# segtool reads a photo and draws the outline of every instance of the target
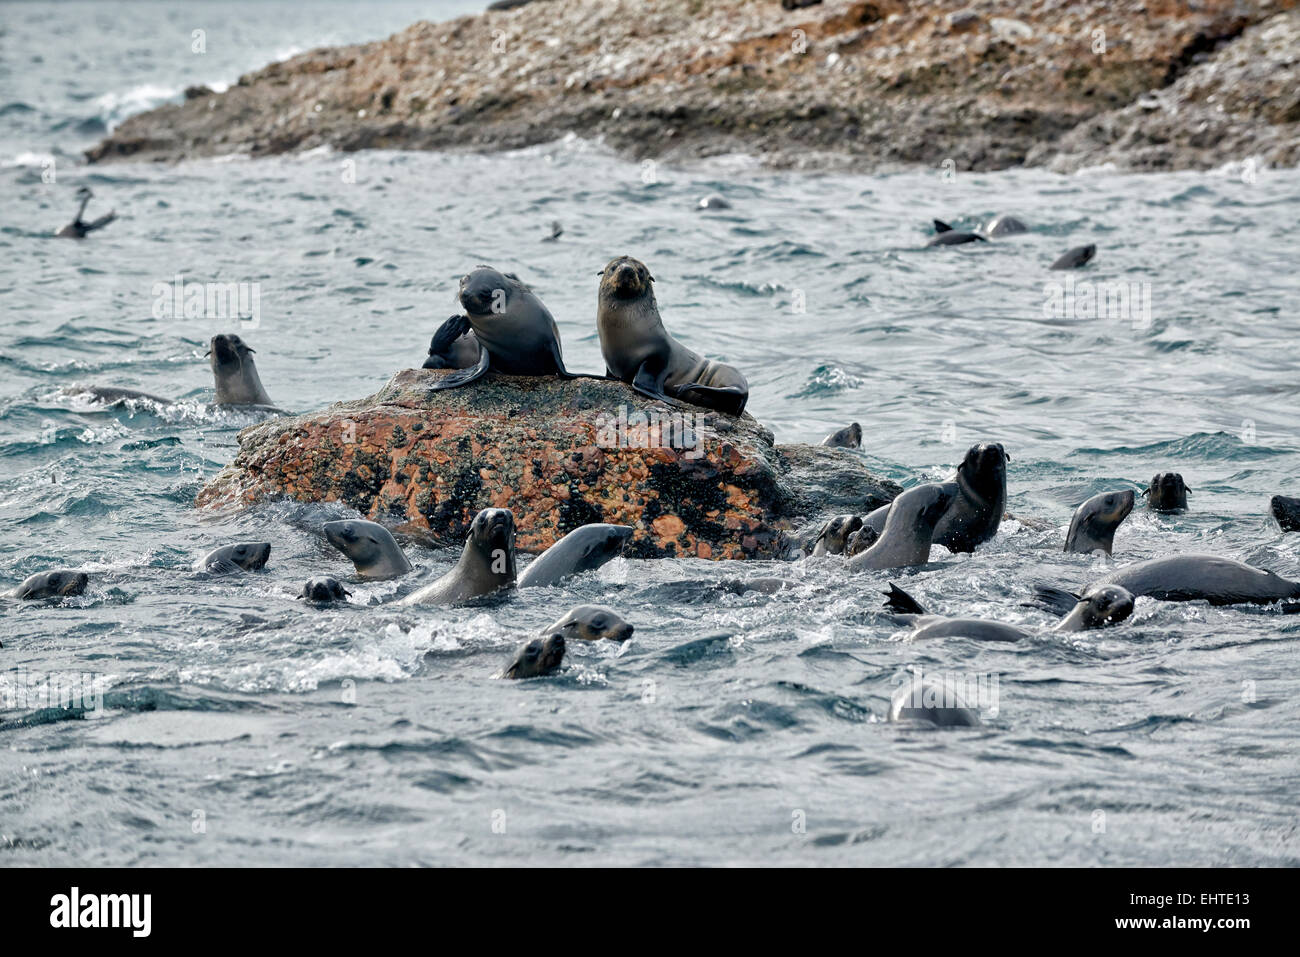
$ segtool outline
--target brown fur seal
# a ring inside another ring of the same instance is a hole
[[[597,327],[608,376],[630,383],[636,391],[654,398],[671,398],[738,416],[743,412],[749,395],[748,381],[734,367],[703,358],[669,336],[662,322],[652,286],[653,278],[644,264],[626,255],[612,260],[602,272],[598,295]]]
[[[518,578],[518,588],[554,585],[573,575],[588,570],[597,569],[622,553],[623,546],[635,531],[631,526],[600,523],[593,523],[574,529],[536,558]]]
[[[258,571],[264,568],[270,555],[271,545],[265,542],[246,542],[231,544],[217,548],[204,557],[199,564],[199,570],[217,574],[223,574],[237,570]]]
[[[913,674],[908,681],[897,688],[891,697],[889,718],[891,722],[910,721],[923,721],[942,727],[980,726],[981,722],[977,714],[947,682]]]
[[[71,570],[52,570],[31,575],[8,593],[9,597],[24,600],[39,600],[58,597],[77,596],[83,594],[88,583],[88,575],[83,572]]]
[[[247,346],[237,334],[218,334],[211,339],[209,353],[210,363],[214,376],[217,405],[260,406],[273,408],[274,404],[262,384],[253,358],[254,350]]]
[[[407,574],[413,567],[401,548],[387,529],[377,523],[359,519],[327,522],[323,527],[323,532],[328,542],[353,561],[357,573],[361,578],[378,580],[395,578]]]
[[[634,631],[633,626],[624,620],[618,613],[607,607],[596,605],[581,605],[571,609],[560,619],[545,630],[545,634],[559,634],[567,638],[588,641],[609,640],[621,642],[630,639]]]
[[[115,211],[111,211],[107,214],[91,222],[87,222],[82,219],[86,207],[93,194],[88,187],[83,186],[78,189],[77,196],[82,201],[73,222],[62,227],[54,234],[59,238],[73,238],[80,239],[85,238],[88,233],[103,227],[115,220]]]
[[[1090,498],[1080,505],[1074,514],[1066,538],[1064,551],[1088,554],[1101,550],[1111,556],[1115,531],[1131,512],[1135,501],[1135,495],[1131,489],[1118,492],[1101,493]]]
[[[336,602],[345,602],[350,593],[334,577],[315,577],[306,582],[301,593],[298,597],[314,604],[326,604]]]
[[[462,369],[475,367],[481,358],[481,349],[473,330],[464,328],[463,316],[452,316],[443,323],[432,337],[427,357],[421,367],[427,369]]]
[[[866,550],[849,561],[849,568],[854,571],[889,568],[925,564],[929,559],[932,537],[935,525],[952,506],[957,494],[951,483],[918,486],[901,493],[892,504],[879,540]]]
[[[1288,580],[1268,571],[1220,556],[1192,554],[1171,556],[1144,561],[1123,567],[1105,576],[1080,594],[1071,593],[1062,589],[1041,585],[1036,588],[1036,598],[1045,606],[1063,615],[1071,612],[1080,598],[1103,586],[1119,586],[1136,597],[1149,597],[1163,601],[1206,601],[1213,605],[1266,604],[1300,598],[1300,582]],[[1287,605],[1285,611],[1300,610],[1300,606]]]
[[[1072,248],[1062,255],[1051,265],[1050,270],[1061,270],[1079,268],[1085,265],[1094,258],[1096,251],[1095,243]]]
[[[951,226],[944,222],[936,219],[932,221],[937,235],[926,244],[931,247],[954,245],[980,241],[987,241],[986,237],[976,232],[954,230]]]
[[[1165,472],[1156,474],[1152,479],[1150,485],[1143,493],[1147,498],[1148,510],[1167,513],[1186,510],[1188,508],[1187,495],[1192,490],[1187,487],[1180,473]]]
[[[890,583],[890,589],[886,594],[885,606],[916,628],[908,639],[915,640],[936,637],[957,636],[990,641],[1016,641],[1033,635],[1028,630],[1000,622],[969,618],[952,618],[928,613],[918,602],[894,583]],[[1134,607],[1134,598],[1128,591],[1117,586],[1103,586],[1080,598],[1071,612],[1051,630],[1058,633],[1095,629],[1122,622],[1130,616]]]
[[[473,521],[458,564],[439,579],[403,599],[399,604],[456,604],[513,587],[516,581],[515,544],[515,527],[513,515],[508,509],[488,508],[479,512]]]
[[[522,644],[516,651],[511,661],[498,677],[509,679],[524,679],[545,676],[554,673],[562,663],[565,652],[565,640],[562,634],[551,634],[545,637],[534,638]]]
[[[859,423],[854,423],[829,435],[820,444],[827,447],[848,448],[856,449],[861,447],[862,437],[862,430]]]
[[[863,527],[862,519],[858,515],[844,514],[832,518],[822,527],[812,551],[812,555],[842,554],[845,552],[849,537]]]

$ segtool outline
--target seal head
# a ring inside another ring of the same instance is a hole
[[[812,551],[812,555],[841,554],[845,552],[849,537],[863,527],[862,518],[856,515],[844,514],[832,518],[822,527]]]
[[[592,523],[573,530],[549,548],[528,566],[518,580],[519,588],[556,584],[573,575],[600,567],[619,555],[634,531],[632,526],[600,523]]]
[[[88,575],[80,571],[60,569],[42,572],[31,575],[8,593],[11,597],[23,600],[39,600],[83,595],[88,583]]]
[[[951,482],[957,493],[952,509],[935,527],[933,543],[943,545],[953,552],[972,552],[976,546],[995,536],[1005,511],[1006,495],[1006,463],[1011,459],[999,442],[983,442],[970,447]]]
[[[593,605],[581,605],[570,609],[563,617],[546,629],[547,634],[559,634],[567,639],[589,641],[608,640],[621,642],[630,639],[634,631],[634,627],[613,610],[605,606]]]
[[[268,561],[272,545],[265,542],[245,542],[226,545],[211,551],[200,563],[201,569],[214,574],[223,574],[240,570],[252,572],[262,570]]]
[[[561,634],[555,633],[544,637],[534,638],[521,645],[517,650],[513,658],[500,676],[509,679],[525,679],[550,675],[556,671],[562,663],[565,652],[565,637]]]
[[[929,559],[932,537],[936,525],[954,503],[957,493],[953,483],[920,485],[902,493],[892,503],[879,539],[870,548],[849,560],[849,568],[854,571],[889,568],[925,564]]]
[[[829,435],[820,444],[827,447],[846,448],[856,449],[861,447],[862,437],[862,430],[859,423],[854,423]]]
[[[219,334],[210,339],[209,357],[215,383],[217,405],[248,405],[274,407],[273,402],[262,385],[253,357],[254,351],[236,334]]]
[[[1148,510],[1167,513],[1186,510],[1188,508],[1187,495],[1191,490],[1186,486],[1183,478],[1179,473],[1166,472],[1155,474],[1146,492]]]
[[[363,520],[340,520],[326,523],[322,529],[328,542],[352,560],[359,576],[368,579],[391,579],[407,574],[413,567],[401,548],[387,529],[377,523]]]
[[[326,604],[336,602],[344,602],[351,593],[344,588],[334,577],[315,577],[306,582],[299,597],[314,604]]]
[[[1067,535],[1064,550],[1068,552],[1091,554],[1100,549],[1108,555],[1112,554],[1113,540],[1116,529],[1132,511],[1135,500],[1134,492],[1129,489],[1116,492],[1101,493],[1090,498],[1080,505],[1074,514]]]
[[[514,586],[516,581],[515,526],[513,515],[508,509],[490,508],[479,512],[473,521],[459,561],[453,569],[432,583],[404,598],[400,604],[456,604],[488,595]]]

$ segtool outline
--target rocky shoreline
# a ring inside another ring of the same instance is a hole
[[[166,161],[236,154],[262,156],[327,146],[346,151],[373,148],[489,151],[546,143],[570,133],[599,140],[629,158],[682,162],[728,153],[749,153],[773,167],[875,171],[921,166],[986,171],[1029,164],[1064,172],[1105,163],[1127,170],[1208,169],[1246,160],[1274,167],[1300,165],[1300,13],[1294,0],[1100,0],[997,3],[950,0],[913,5],[900,0],[833,0],[788,10],[777,0],[547,0],[436,24],[422,21],[383,41],[309,52],[245,76],[224,94],[194,87],[185,101],[132,117],[86,154],[91,162],[122,160]]]
[[[411,537],[437,544],[462,544],[475,515],[484,507],[509,508],[515,515],[518,549],[540,552],[580,525],[604,521],[636,528],[624,552],[635,558],[692,557],[711,559],[781,558],[800,543],[809,526],[835,513],[868,511],[892,500],[901,487],[871,474],[854,451],[802,445],[774,445],[772,434],[748,414],[737,418],[669,400],[653,402],[616,380],[489,376],[465,388],[437,391],[430,387],[447,372],[402,370],[373,397],[336,404],[321,412],[273,419],[240,431],[237,458],[198,493],[198,508],[222,511],[285,498],[306,502],[338,502]]]

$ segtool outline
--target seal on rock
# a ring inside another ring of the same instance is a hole
[[[477,380],[491,368],[494,372],[519,376],[555,376],[574,378],[564,367],[558,328],[552,315],[528,286],[513,273],[502,273],[490,266],[480,265],[461,279],[458,296],[466,314],[449,319],[438,332],[454,341],[471,329],[481,350],[475,366],[456,371],[432,385],[433,390],[457,388]]]
[[[632,257],[623,256],[612,259],[602,272],[598,296],[597,327],[608,376],[631,384],[634,390],[653,398],[671,398],[738,416],[743,412],[749,395],[749,385],[744,375],[729,365],[703,358],[670,337],[661,320],[652,285],[654,281],[645,265]]]
[[[1117,585],[1136,597],[1149,597],[1163,601],[1189,601],[1204,600],[1214,605],[1265,604],[1300,598],[1300,582],[1290,581],[1268,571],[1220,556],[1194,554],[1152,559],[1123,567],[1103,577],[1082,594],[1086,595],[1099,586]],[[1070,613],[1081,595],[1040,584],[1035,591],[1039,602],[1060,614]]]
[[[855,422],[829,435],[821,442],[821,446],[856,449],[861,447],[862,437],[862,430],[859,423]]]
[[[563,635],[557,633],[542,637],[534,638],[520,645],[510,662],[498,677],[509,679],[525,679],[550,675],[556,671],[562,663],[565,652],[565,640]]]
[[[1300,531],[1300,498],[1290,498],[1276,494],[1270,501],[1270,511],[1284,531]]]
[[[1057,270],[1080,268],[1094,258],[1096,251],[1096,244],[1088,244],[1072,248],[1062,255],[1051,265],[1050,269]]]
[[[225,545],[214,550],[204,557],[199,564],[200,570],[216,574],[226,574],[237,570],[256,571],[263,569],[270,555],[271,545],[265,542],[245,542]]]
[[[427,369],[461,369],[472,368],[480,361],[481,351],[478,341],[472,329],[465,328],[461,316],[452,316],[443,323],[432,338],[427,357],[421,367]]]
[[[1148,510],[1167,513],[1186,510],[1188,508],[1187,495],[1192,490],[1187,487],[1181,474],[1172,472],[1163,472],[1155,475],[1152,479],[1150,485],[1143,493],[1147,498]]]
[[[390,579],[403,576],[414,568],[401,548],[387,529],[377,523],[359,519],[326,522],[322,529],[328,542],[353,561],[357,574],[364,579]]]
[[[551,546],[530,564],[518,578],[518,588],[554,585],[574,574],[598,568],[619,555],[634,531],[632,526],[598,523],[592,523],[575,529]]]
[[[324,604],[336,602],[344,602],[351,593],[344,588],[334,577],[313,577],[305,583],[299,598],[315,604]]]
[[[402,599],[401,605],[432,604],[457,604],[515,586],[516,580],[514,515],[508,509],[488,508],[479,512],[474,519],[457,565],[437,580]]]
[[[951,483],[918,486],[902,493],[893,501],[880,537],[870,548],[849,560],[848,567],[854,571],[888,568],[925,564],[929,559],[932,537],[937,523],[952,506],[958,494]]]
[[[634,631],[634,627],[623,619],[617,612],[605,606],[593,605],[581,605],[571,609],[560,619],[544,631],[548,634],[559,634],[566,638],[588,641],[609,640],[622,642],[630,639]]]
[[[258,406],[274,408],[274,404],[262,384],[253,358],[254,350],[247,346],[237,334],[219,334],[211,338],[209,352],[211,369],[214,375],[217,405]]]
[[[9,597],[24,600],[38,600],[83,595],[90,579],[86,573],[73,570],[59,569],[37,573],[30,576],[8,593]]]
[[[1063,551],[1090,554],[1100,549],[1111,556],[1115,531],[1131,512],[1135,501],[1135,495],[1131,489],[1117,492],[1100,493],[1091,497],[1079,506],[1073,515]]]

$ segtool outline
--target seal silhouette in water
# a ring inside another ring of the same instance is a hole
[[[411,571],[413,567],[401,548],[387,529],[377,523],[364,520],[340,520],[326,523],[323,527],[323,532],[328,542],[353,561],[357,574],[362,578],[380,580],[400,577]]]
[[[101,228],[116,220],[115,211],[111,211],[107,214],[91,222],[85,222],[82,218],[86,207],[93,194],[88,187],[82,186],[77,191],[77,195],[80,200],[80,206],[73,222],[62,227],[54,234],[59,238],[72,238],[81,239],[86,237],[88,233]]]
[[[1165,472],[1158,473],[1153,477],[1149,486],[1143,493],[1147,498],[1148,510],[1167,513],[1186,510],[1188,508],[1187,495],[1191,490],[1187,487],[1180,473]]]
[[[274,408],[274,404],[262,384],[253,358],[254,350],[245,344],[237,334],[219,334],[211,338],[208,355],[215,382],[216,404],[223,406],[257,406]]]
[[[1023,222],[1013,216],[1005,214],[1000,214],[983,227],[983,233],[989,237],[994,237],[1017,234],[1026,232],[1028,228]]]
[[[402,605],[429,604],[455,604],[491,594],[515,586],[516,568],[514,548],[515,530],[513,514],[508,509],[488,508],[479,512],[473,521],[458,564],[439,579],[403,599]]]
[[[571,531],[532,562],[518,578],[519,588],[557,584],[568,577],[581,572],[598,568],[621,554],[624,545],[634,532],[632,526],[598,523],[591,523]]]
[[[827,447],[848,448],[860,448],[862,439],[862,430],[859,423],[854,423],[829,435],[820,444]]]
[[[1300,531],[1300,498],[1292,498],[1276,495],[1270,500],[1270,511],[1284,531]]]
[[[1096,252],[1095,243],[1072,248],[1062,255],[1051,265],[1050,270],[1061,270],[1077,268],[1081,267],[1093,259]]]
[[[1089,554],[1099,549],[1111,556],[1115,531],[1131,512],[1135,501],[1135,495],[1131,489],[1118,492],[1101,493],[1090,498],[1080,505],[1074,514],[1066,538],[1064,551]]]
[[[934,527],[952,505],[957,493],[951,483],[923,485],[903,492],[893,501],[880,537],[870,548],[849,560],[848,567],[854,571],[925,564],[929,559]]]
[[[979,726],[981,722],[976,711],[969,706],[957,691],[945,682],[913,674],[909,681],[895,690],[891,697],[889,717],[891,722],[910,721],[922,721],[941,727]]]
[[[271,545],[265,542],[245,542],[230,544],[217,548],[204,557],[198,565],[201,570],[216,574],[226,574],[237,570],[256,571],[264,568],[269,558]]]
[[[474,366],[456,371],[430,386],[435,390],[456,388],[475,381],[490,369],[507,375],[576,377],[564,368],[558,328],[552,316],[533,291],[512,273],[502,273],[489,266],[481,265],[461,279],[458,297],[466,315],[450,318],[441,331],[455,339],[472,329],[480,350],[479,359]]]
[[[429,369],[463,369],[475,367],[481,358],[481,350],[477,339],[472,329],[466,328],[463,316],[452,316],[443,323],[432,338],[427,357],[423,363],[422,368]]]
[[[701,357],[669,336],[661,320],[652,285],[654,281],[644,263],[624,255],[611,261],[602,272],[598,295],[597,327],[608,376],[631,384],[636,391],[653,398],[671,398],[738,416],[743,412],[749,393],[748,381],[736,368]]]
[[[78,596],[84,593],[89,581],[88,575],[80,571],[61,569],[41,572],[31,575],[8,593],[9,597],[24,600],[39,600],[60,597]]]
[[[309,580],[305,583],[302,592],[298,597],[314,604],[325,604],[337,602],[345,602],[350,594],[334,577],[317,577]]]
[[[634,631],[634,627],[623,619],[618,613],[608,607],[596,605],[581,605],[571,609],[560,619],[544,631],[548,634],[560,634],[566,638],[588,641],[610,640],[620,642],[630,639]]]
[[[963,617],[956,618],[930,614],[913,597],[891,582],[884,605],[900,618],[915,627],[908,640],[953,636],[992,641],[1017,641],[1034,633],[1019,627],[999,622]],[[1134,597],[1122,587],[1109,585],[1096,588],[1079,598],[1067,617],[1052,628],[1053,632],[1073,632],[1100,628],[1123,621],[1131,615],[1134,607]]]
[[[565,652],[565,640],[562,634],[552,634],[545,637],[534,638],[522,644],[499,677],[510,679],[524,679],[545,676],[554,673],[562,663]]]
[[[1203,600],[1215,605],[1250,604],[1269,604],[1290,599],[1300,599],[1300,583],[1285,579],[1271,572],[1220,556],[1194,554],[1152,559],[1123,567],[1102,578],[1081,594],[1086,596],[1100,586],[1117,585],[1136,597],[1149,597],[1164,601],[1190,601]],[[1070,613],[1081,595],[1040,584],[1035,590],[1039,602],[1060,614]]]
[[[954,230],[951,226],[944,222],[936,219],[933,223],[937,235],[926,244],[930,247],[955,245],[973,242],[986,242],[988,238],[976,232]]]

